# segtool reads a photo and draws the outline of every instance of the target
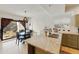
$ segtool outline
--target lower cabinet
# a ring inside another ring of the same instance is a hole
[[[62,45],[67,46],[68,46],[68,38],[67,40],[68,36],[64,34],[62,36]]]
[[[79,48],[79,35],[78,37],[78,41],[77,39],[78,45],[78,50]]]
[[[63,34],[62,37],[62,44],[63,46],[67,46],[73,48],[79,49],[79,36],[78,35],[70,34]]]
[[[70,42],[69,41],[68,46],[73,48],[77,48],[77,43],[75,42]]]

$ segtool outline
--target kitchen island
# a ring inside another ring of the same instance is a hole
[[[28,45],[28,54],[32,54],[36,53],[35,50],[37,48],[38,48],[49,53],[54,54],[59,54],[60,53],[61,41],[62,37],[60,33],[58,38],[46,37],[45,35],[39,34],[41,35],[34,35],[30,38],[26,40],[26,41]]]

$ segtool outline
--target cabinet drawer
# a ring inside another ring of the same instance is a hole
[[[77,48],[77,42],[74,42],[70,41],[72,42],[68,42],[67,46],[68,44],[68,46],[73,48]]]
[[[76,42],[77,44],[77,38],[71,38],[73,39],[69,38],[68,41],[69,42]]]

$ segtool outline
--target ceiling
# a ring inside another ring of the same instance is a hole
[[[44,14],[52,17],[62,14],[66,11],[72,10],[73,9],[77,7],[79,7],[79,4],[64,4],[66,5],[60,4],[0,4],[0,11],[2,12],[9,13],[14,15],[23,16],[33,17],[38,15],[39,16],[42,14]],[[24,12],[26,9],[26,15]]]
[[[28,16],[34,16],[39,15],[43,13],[44,13],[50,16],[51,15],[52,16],[60,14],[64,12],[64,5],[59,4],[61,5],[57,4],[50,4],[52,5],[46,4],[47,5],[43,4],[45,5],[35,4],[0,4],[0,11],[6,12],[16,15],[23,16],[27,15]],[[26,9],[26,15],[24,12]]]

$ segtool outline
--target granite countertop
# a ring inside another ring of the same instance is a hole
[[[58,54],[60,53],[61,39],[62,39],[60,34],[59,38],[56,38],[46,37],[43,35],[33,35],[32,37],[26,40],[27,43],[32,45],[36,47],[49,52],[49,53],[53,53]]]

